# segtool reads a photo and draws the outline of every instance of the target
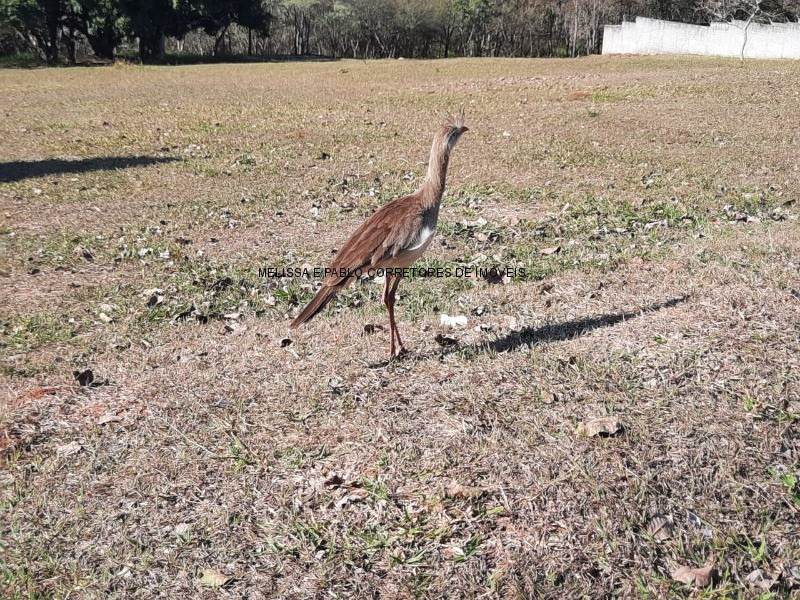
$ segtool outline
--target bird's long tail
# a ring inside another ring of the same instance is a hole
[[[323,286],[316,294],[309,303],[294,320],[291,324],[289,328],[295,328],[304,323],[310,320],[326,307],[335,296],[337,292],[343,288],[339,286]]]

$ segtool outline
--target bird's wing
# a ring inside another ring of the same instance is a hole
[[[384,206],[358,227],[337,253],[330,266],[338,272],[327,275],[322,285],[331,286],[341,285],[349,277],[348,273],[360,268],[377,267],[385,260],[396,257],[415,244],[423,225],[424,213],[420,200],[413,195],[397,199]]]

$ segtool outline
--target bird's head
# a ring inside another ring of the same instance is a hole
[[[453,148],[460,138],[463,133],[464,133],[470,130],[465,124],[465,115],[463,107],[456,115],[452,116],[445,122],[440,130],[440,133],[445,143],[448,150]]]

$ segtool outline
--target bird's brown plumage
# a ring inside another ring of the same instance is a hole
[[[444,190],[450,152],[460,137],[468,128],[463,124],[463,111],[459,116],[441,127],[434,136],[427,176],[422,186],[412,194],[394,200],[381,208],[357,228],[338,252],[329,266],[335,271],[326,276],[320,289],[311,301],[292,322],[291,327],[296,327],[314,317],[332,300],[336,293],[348,285],[356,277],[358,269],[408,267],[418,259],[432,239],[438,217],[439,206]],[[389,279],[387,275],[387,289],[383,295],[390,312],[393,339],[390,347],[394,348],[394,338],[395,330],[393,312],[395,283],[389,294]]]

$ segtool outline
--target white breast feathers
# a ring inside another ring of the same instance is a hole
[[[426,245],[435,232],[435,228],[429,226],[425,226],[420,230],[419,234],[412,245],[405,250],[415,250]]]

